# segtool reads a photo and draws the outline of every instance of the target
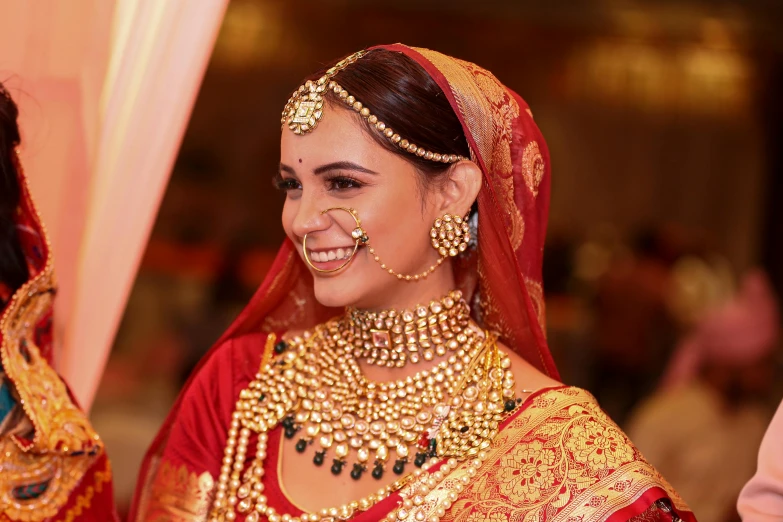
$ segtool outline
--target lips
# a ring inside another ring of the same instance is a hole
[[[308,249],[308,256],[312,262],[325,263],[331,261],[336,261],[345,260],[351,257],[354,249],[353,247],[345,247],[347,248],[326,249],[312,250]]]

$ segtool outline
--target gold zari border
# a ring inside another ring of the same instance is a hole
[[[417,519],[426,520],[451,503],[441,522],[504,522],[508,520],[531,522],[541,520],[555,522],[577,520],[584,522],[605,520],[613,513],[634,503],[649,489],[656,487],[665,491],[677,511],[690,511],[685,503],[658,472],[646,462],[622,432],[603,412],[590,394],[577,388],[559,388],[546,391],[532,399],[533,403],[513,419],[498,435],[483,464],[469,480],[462,480],[470,466],[465,462],[442,480],[417,506]],[[400,491],[404,500],[414,497],[418,488],[416,483]],[[455,498],[456,484],[462,484],[462,492]]]
[[[164,460],[158,469],[154,480],[149,487],[150,494],[148,503],[137,520],[147,522],[202,522],[207,520],[208,512],[213,499],[215,483],[210,473],[206,472],[199,474],[189,471],[185,465],[177,467]]]

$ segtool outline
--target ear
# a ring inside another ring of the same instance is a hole
[[[474,162],[467,160],[462,160],[451,167],[447,175],[447,179],[441,191],[439,210],[441,214],[448,213],[453,215],[466,216],[476,199],[481,188],[483,176],[481,170]]]

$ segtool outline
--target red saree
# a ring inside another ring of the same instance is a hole
[[[0,522],[87,521],[105,522],[117,519],[114,504],[110,465],[100,440],[75,402],[67,387],[50,365],[52,358],[52,302],[55,291],[53,264],[44,229],[33,203],[16,154],[14,159],[20,178],[21,199],[16,218],[18,236],[27,261],[30,279],[10,297],[0,317],[0,329],[2,366],[7,382],[11,382],[16,408],[21,407],[19,429],[9,431],[0,438]]]
[[[532,520],[694,520],[687,507],[587,393],[572,387],[543,390],[530,397],[503,425],[480,468],[467,469],[467,463],[456,465],[425,498],[413,500],[415,483],[408,485],[350,521],[404,520],[513,521]],[[478,197],[478,248],[455,265],[458,285],[471,300],[474,318],[481,327],[497,333],[501,342],[548,376],[558,376],[544,337],[544,310],[541,269],[549,200],[550,166],[547,148],[524,100],[480,67],[427,50],[392,44],[381,48],[405,54],[423,67],[440,86],[461,121],[475,163],[481,168],[485,180]],[[273,354],[274,333],[310,328],[341,312],[322,307],[313,296],[311,275],[299,258],[292,243],[287,239],[266,279],[245,310],[205,358],[181,394],[142,465],[131,521],[207,521],[229,426],[238,395]],[[279,483],[275,452],[280,436],[278,427],[271,432],[264,486],[271,507],[294,516],[301,514],[285,495]],[[399,511],[400,506],[415,505],[415,509]]]

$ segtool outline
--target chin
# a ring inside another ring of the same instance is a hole
[[[362,272],[362,267],[353,263],[339,273],[328,275],[314,274],[314,294],[319,303],[327,307],[342,308],[353,306],[359,307],[368,297],[368,290],[367,279]]]
[[[340,278],[334,278],[330,281],[326,281],[316,276],[314,283],[314,291],[315,297],[319,303],[327,307],[338,308],[343,308],[352,305],[355,301],[355,295],[337,280]]]
[[[361,249],[352,261],[343,270],[330,274],[322,274],[313,272],[313,289],[315,297],[319,303],[327,307],[338,308],[352,307],[363,308],[371,301],[377,292],[373,290],[375,280],[370,272],[379,270]],[[330,264],[318,264],[319,268],[329,269],[334,267]],[[333,265],[339,267],[339,261]]]

